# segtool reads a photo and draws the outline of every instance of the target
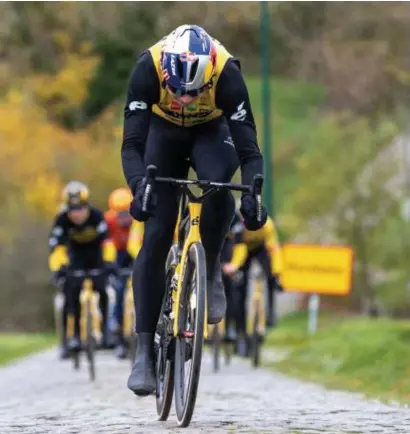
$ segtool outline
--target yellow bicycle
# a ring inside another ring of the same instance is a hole
[[[260,364],[261,346],[266,332],[266,312],[265,289],[262,269],[261,268],[258,263],[254,262],[253,276],[251,288],[251,293],[249,299],[249,307],[247,311],[247,318],[246,331],[249,338],[250,352],[253,367],[258,367]]]
[[[128,276],[125,291],[124,297],[123,318],[123,336],[127,344],[128,348],[128,354],[132,364],[134,363],[136,348],[135,323],[135,313],[133,291],[132,284],[131,269],[124,269],[120,271],[120,275],[124,276]]]
[[[160,315],[155,333],[156,373],[157,382],[156,393],[156,404],[159,420],[167,420],[172,402],[173,390],[175,394],[175,405],[178,425],[184,427],[188,426],[193,415],[200,375],[203,342],[207,337],[207,307],[206,290],[207,276],[205,254],[200,235],[200,219],[203,199],[216,191],[226,189],[256,194],[259,205],[263,179],[260,174],[256,177],[252,186],[196,180],[186,180],[156,177],[156,166],[148,166],[146,174],[146,186],[143,201],[143,210],[147,210],[147,206],[156,183],[165,183],[182,189],[182,197],[180,203],[180,216],[184,216],[187,209],[189,219],[180,219],[178,243],[171,248],[166,262],[166,285]],[[204,192],[198,197],[189,189],[189,185],[198,187]],[[186,363],[190,365],[186,371]]]
[[[100,344],[102,339],[101,324],[101,313],[99,307],[99,294],[93,290],[92,276],[100,275],[103,271],[99,270],[81,271],[83,270],[75,270],[71,272],[72,276],[80,278],[84,277],[82,288],[80,294],[80,336],[81,346],[85,351],[89,366],[89,373],[91,381],[95,381],[95,356],[96,346]],[[73,313],[67,314],[67,339],[73,339],[75,336],[75,317]],[[75,369],[79,369],[80,363],[80,349],[72,352]]]

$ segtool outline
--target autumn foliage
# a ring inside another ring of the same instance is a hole
[[[57,34],[63,53],[61,67],[56,74],[32,74],[10,89],[0,101],[0,210],[2,218],[0,226],[0,271],[3,283],[1,293],[0,326],[9,326],[7,319],[13,317],[13,322],[21,320],[26,326],[32,317],[23,315],[33,304],[36,311],[45,307],[46,313],[51,305],[52,293],[48,287],[48,303],[39,303],[49,280],[47,265],[47,231],[60,203],[60,195],[63,185],[71,179],[79,179],[90,185],[93,202],[105,208],[107,196],[110,190],[124,183],[120,163],[120,142],[121,128],[116,110],[108,108],[93,122],[83,129],[69,130],[56,123],[56,118],[77,112],[81,115],[81,107],[88,95],[87,83],[98,64],[99,59],[90,53],[89,45],[83,44],[78,52],[73,52],[69,35]],[[47,312],[43,318],[45,324],[50,316]],[[32,326],[44,325],[40,322]]]

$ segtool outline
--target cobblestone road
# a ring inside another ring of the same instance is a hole
[[[49,351],[0,369],[0,434],[51,433],[55,434],[84,433],[130,434],[137,433],[255,433],[298,434],[381,433],[385,434],[410,433],[410,409],[386,405],[363,399],[358,395],[341,392],[327,391],[320,387],[264,370],[252,370],[245,362],[237,361],[217,374],[212,373],[209,359],[205,357],[196,409],[190,427],[183,429],[177,427],[174,413],[166,423],[156,422],[154,397],[136,399],[125,387],[129,368],[129,362],[119,362],[110,354],[98,353],[98,370],[95,384],[89,383],[85,364],[81,372],[73,372],[70,362],[61,363],[57,360],[55,351]]]

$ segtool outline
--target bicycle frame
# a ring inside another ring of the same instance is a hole
[[[200,218],[202,207],[202,203],[198,202],[188,202],[188,209],[190,222],[190,226],[188,234],[184,241],[181,257],[176,267],[177,285],[177,290],[172,295],[172,314],[174,319],[173,330],[173,336],[175,337],[180,334],[180,330],[178,330],[179,322],[179,316],[180,298],[182,291],[182,286],[186,270],[187,258],[190,246],[196,242],[201,242],[200,229]],[[208,332],[205,326],[204,334],[204,338],[208,338]],[[205,325],[207,322],[207,310],[205,310]],[[180,269],[184,266],[183,270]]]
[[[259,320],[259,324],[256,324],[257,330],[260,335],[264,335],[266,328],[265,298],[265,293],[264,282],[261,277],[260,273],[254,274],[253,291],[251,295],[249,304],[250,308],[247,315],[247,335],[249,336],[252,334],[255,327],[255,313],[257,312]]]
[[[86,326],[87,322],[88,306],[90,306],[92,318],[92,323],[94,336],[97,341],[100,341],[102,337],[101,326],[101,314],[99,308],[99,296],[93,289],[93,283],[88,273],[81,271],[74,271],[72,276],[79,277],[85,277],[80,294],[80,338],[82,342],[85,342],[87,338],[87,328]],[[71,339],[74,338],[75,332],[75,316],[72,312],[67,315],[67,338]],[[98,273],[98,269],[90,271],[90,275]]]
[[[186,267],[189,250],[192,244],[197,242],[201,242],[200,227],[200,220],[202,207],[202,203],[205,197],[216,191],[223,189],[228,189],[252,194],[256,197],[258,205],[258,219],[261,219],[261,193],[263,181],[262,175],[256,175],[251,186],[247,185],[228,183],[216,182],[205,180],[185,180],[170,178],[156,177],[157,168],[154,166],[148,166],[146,170],[146,184],[142,204],[142,210],[147,211],[150,196],[156,182],[163,183],[182,188],[183,192],[181,200],[181,215],[179,221],[179,225],[182,220],[182,211],[186,200],[188,197],[188,212],[190,224],[189,231],[184,240],[178,263],[176,267],[175,276],[177,279],[176,291],[173,289],[172,298],[172,307],[171,318],[173,318],[173,337],[178,337],[181,333],[179,326],[180,300],[182,291],[182,287],[186,271]],[[197,196],[189,189],[189,185],[193,185],[197,186],[204,191],[202,195]],[[208,330],[206,326],[204,329],[204,338],[208,338]],[[207,306],[205,312],[205,324],[207,324]],[[178,227],[178,234],[180,234],[180,227]]]
[[[84,279],[83,288],[80,294],[80,304],[81,308],[80,312],[80,337],[82,342],[85,342],[87,339],[87,320],[88,308],[90,308],[92,319],[92,328],[94,337],[98,343],[102,339],[101,325],[101,314],[99,308],[99,295],[93,290],[93,286],[91,278]]]

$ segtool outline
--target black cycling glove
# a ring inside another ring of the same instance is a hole
[[[104,264],[105,271],[107,272],[108,276],[111,276],[115,278],[119,277],[119,269],[116,263],[107,261]]]
[[[145,192],[146,181],[144,177],[141,181],[139,181],[136,187],[133,200],[130,205],[130,213],[133,218],[141,222],[145,222],[150,217],[155,215],[155,211],[157,206],[157,198],[154,192],[150,194],[150,198],[147,205],[147,211],[144,212],[142,209],[143,203],[143,199]]]
[[[53,273],[52,281],[54,285],[58,286],[62,284],[62,282],[66,279],[67,275],[67,268],[66,266],[62,266],[60,269]]]
[[[278,292],[283,292],[283,290],[284,290],[280,280],[280,276],[276,274],[274,274],[272,278],[272,285],[274,290]]]
[[[266,209],[262,204],[261,211],[261,218],[259,222],[257,218],[258,210],[258,204],[256,199],[253,195],[249,194],[244,194],[241,199],[241,204],[240,211],[243,218],[243,222],[246,228],[250,231],[255,231],[263,227],[267,220],[267,213]]]

